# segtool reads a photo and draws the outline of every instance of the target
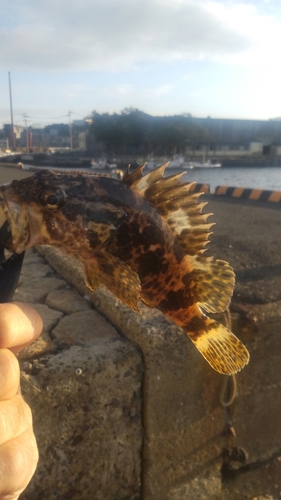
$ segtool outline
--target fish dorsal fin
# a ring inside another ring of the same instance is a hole
[[[131,187],[140,180],[143,176],[142,174],[146,164],[144,163],[131,172],[130,169],[130,165],[128,165],[127,169],[122,179],[122,183],[126,184],[129,187]]]
[[[178,242],[186,254],[191,255],[195,255],[204,252],[205,247],[209,240],[210,229],[214,224],[205,222],[211,214],[205,214],[201,211],[207,203],[198,203],[198,198],[204,193],[194,193],[189,191],[195,183],[181,182],[181,178],[186,172],[178,173],[164,178],[165,170],[169,163],[165,163],[143,176],[143,171],[145,164],[139,167],[131,173],[128,169],[122,181],[128,186],[139,193],[153,204],[157,210],[164,218],[172,231],[176,237]]]

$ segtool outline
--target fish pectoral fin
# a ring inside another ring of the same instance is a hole
[[[119,259],[105,252],[98,252],[84,264],[85,272],[85,278],[87,286],[92,289],[96,289],[101,283],[116,296],[133,310],[138,312],[138,302],[140,299],[140,293],[141,289],[139,276],[125,263]]]
[[[84,275],[86,286],[92,290],[93,291],[95,291],[101,284],[99,280],[97,279],[96,275],[93,274],[91,267],[88,268],[87,264],[84,264]]]
[[[189,334],[190,338],[197,348],[213,369],[223,374],[230,375],[240,371],[249,361],[249,352],[240,340],[231,332],[225,327],[216,321],[206,318],[205,327],[202,332],[200,330],[200,335],[196,334],[196,335]]]
[[[233,270],[227,262],[222,260],[216,260],[211,257],[195,256],[188,256],[187,259],[193,270],[193,278],[196,284],[196,303],[208,313],[216,313],[225,311],[228,307],[232,296],[235,280],[235,275]]]

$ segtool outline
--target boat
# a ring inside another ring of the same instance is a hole
[[[184,168],[185,163],[185,159],[184,156],[178,155],[174,155],[171,160],[168,160],[169,163],[168,168]],[[153,158],[150,158],[146,163],[146,165],[147,169],[151,170],[155,168],[161,164],[161,161],[157,160]]]
[[[49,168],[49,167],[64,168],[76,168],[74,169],[83,168],[91,168],[93,160],[91,158],[77,157],[73,155],[69,154],[53,153],[36,153],[32,154],[28,153],[29,154],[21,154],[19,160],[25,164]]]
[[[185,162],[185,158],[182,156],[178,155],[174,155],[172,159],[169,163],[168,168],[179,168],[183,167]]]
[[[103,169],[101,170],[106,169],[107,161],[107,160],[103,157],[97,160],[92,160],[91,167],[91,169],[98,170]]]
[[[108,169],[112,170],[117,168],[118,167],[118,163],[114,160],[110,161],[109,161],[106,166]]]
[[[113,170],[117,168],[118,168],[119,161],[114,158],[115,159],[108,159],[104,157],[103,157],[94,162],[93,160],[91,167],[93,169],[108,169]]]
[[[201,162],[189,162],[189,168],[193,169],[194,168],[218,168],[222,166],[222,164],[218,162],[214,163],[213,163],[209,160]]]

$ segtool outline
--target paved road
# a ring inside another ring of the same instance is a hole
[[[214,227],[207,253],[226,260],[232,265],[236,273],[237,284],[236,291],[240,298],[245,301],[261,303],[272,301],[281,300],[281,204],[237,199],[203,194],[201,199],[209,202],[203,211],[213,213],[209,220],[216,223]],[[31,172],[23,171],[19,169],[0,167],[0,183],[8,182],[14,179],[20,179],[33,174]]]
[[[213,233],[209,247],[208,253],[227,260],[233,267],[236,273],[236,293],[240,298],[247,302],[263,303],[281,300],[281,204],[226,198],[221,198],[209,195],[207,209],[214,214],[211,220],[217,223],[213,228]]]
[[[25,171],[15,167],[16,168],[10,167],[6,167],[0,166],[0,184],[3,184],[15,179],[21,179],[29,176],[32,175],[32,172]]]

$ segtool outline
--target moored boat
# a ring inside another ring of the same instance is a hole
[[[222,166],[222,164],[218,162],[214,163],[213,163],[209,160],[203,162],[202,163],[198,162],[189,162],[189,166],[191,169],[196,168],[218,168]]]

